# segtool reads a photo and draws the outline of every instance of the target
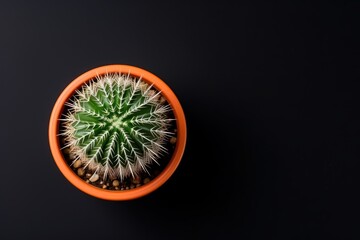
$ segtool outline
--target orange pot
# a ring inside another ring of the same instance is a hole
[[[181,160],[186,144],[186,123],[184,113],[180,103],[171,89],[159,78],[153,74],[143,69],[137,67],[126,65],[109,65],[96,68],[86,72],[74,80],[66,87],[57,100],[53,108],[50,119],[48,133],[50,149],[56,164],[62,173],[69,182],[82,191],[90,195],[101,199],[117,201],[120,200],[129,200],[141,197],[152,192],[157,189],[167,181],[175,171]],[[129,73],[136,77],[142,77],[142,80],[153,85],[156,89],[160,91],[172,107],[176,119],[177,131],[177,140],[174,152],[169,162],[162,172],[155,178],[148,183],[139,187],[132,189],[119,191],[103,189],[96,187],[86,182],[78,176],[69,166],[63,156],[60,147],[59,139],[57,135],[59,130],[59,120],[63,111],[65,102],[69,99],[80,86],[96,76],[113,72]]]

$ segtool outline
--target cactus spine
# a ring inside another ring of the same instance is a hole
[[[168,112],[172,110],[169,104],[164,100],[159,91],[155,91],[152,87],[139,78],[134,77],[129,74],[113,73],[97,77],[84,84],[66,104],[69,109],[64,118],[64,130],[61,134],[65,140],[65,148],[69,148],[75,156],[75,160],[80,160],[85,168],[91,169],[105,179],[110,176],[122,179],[132,176],[133,177],[144,171],[148,173],[148,167],[154,162],[158,164],[159,158],[168,151],[164,145],[172,133],[168,130],[172,120],[168,116]]]

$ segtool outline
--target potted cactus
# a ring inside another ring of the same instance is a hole
[[[143,196],[157,189],[168,180],[178,166],[185,148],[186,138],[186,124],[184,115],[181,105],[173,92],[165,83],[152,73],[137,67],[126,65],[108,65],[93,69],[83,74],[70,83],[61,94],[55,104],[49,121],[49,140],[50,148],[56,164],[65,177],[75,186],[87,194],[106,200],[129,200]]]

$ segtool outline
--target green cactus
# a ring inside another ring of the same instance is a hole
[[[170,106],[161,95],[159,91],[154,90],[153,86],[146,83],[139,78],[134,77],[129,74],[113,73],[97,77],[84,84],[66,104],[68,110],[63,121],[64,130],[61,134],[65,140],[64,148],[68,148],[75,156],[75,161],[80,160],[85,168],[91,169],[105,179],[110,176],[118,178],[122,180],[127,177],[134,177],[141,172],[148,172],[148,167],[154,162],[158,164],[161,156],[167,153],[166,142],[172,134],[169,130],[170,123],[174,120],[168,117],[171,110]]]

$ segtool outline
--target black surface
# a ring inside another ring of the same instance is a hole
[[[359,224],[359,158],[360,154],[359,73],[359,2],[345,2],[316,4],[311,2],[279,4],[253,1],[229,4],[224,1],[212,4],[156,2],[136,3],[132,1],[101,1],[63,2],[1,1],[0,8],[1,135],[0,140],[1,159],[0,184],[0,239],[277,239],[360,239]],[[159,76],[174,90],[182,104],[187,118],[188,130],[188,143],[181,165],[169,181],[155,192],[143,198],[127,202],[109,202],[96,199],[81,192],[67,182],[56,167],[49,150],[47,136],[48,119],[55,100],[68,83],[83,72],[102,65],[115,63],[134,65],[148,70]]]

